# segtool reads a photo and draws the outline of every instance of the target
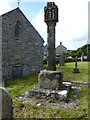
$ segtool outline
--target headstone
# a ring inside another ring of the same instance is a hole
[[[77,57],[75,57],[75,70],[74,68],[73,73],[80,73],[79,69],[77,67]]]
[[[65,64],[64,60],[64,56],[61,54],[59,58],[59,64],[60,66],[64,66],[64,62]]]
[[[7,120],[7,119],[12,120],[13,118],[13,114],[12,101],[11,97],[8,91],[4,88],[0,86],[0,109],[1,107],[0,112],[0,118]]]
[[[47,2],[47,6],[45,6],[44,11],[45,15],[44,16],[44,21],[46,22],[47,26],[47,31],[48,37],[47,42],[48,40],[47,44],[48,42],[47,47],[47,70],[54,70],[55,72],[56,68],[56,64],[54,63],[56,63],[55,52],[55,30],[56,22],[58,22],[58,8],[55,4],[54,2]]]
[[[84,55],[82,51],[81,59],[82,63],[84,59]]]
[[[90,51],[87,55],[87,61],[90,61]]]

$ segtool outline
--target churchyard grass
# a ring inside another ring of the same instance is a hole
[[[7,88],[6,86],[7,89],[10,93],[12,97],[13,98],[14,98],[24,93],[28,90],[34,87],[34,84],[35,86],[38,82],[38,74],[32,74],[32,75],[21,78],[15,79],[9,79],[5,81]]]
[[[63,80],[77,81],[88,81],[88,62],[78,62],[77,65],[78,70],[79,68],[80,73],[75,74],[74,72],[73,74],[73,70],[75,67],[75,63],[73,62],[69,62],[71,63],[65,63],[65,66],[61,66],[57,65],[57,69],[61,69],[63,73]]]
[[[82,90],[78,98],[79,98],[80,101],[78,105],[77,103],[77,106],[73,108],[61,108],[55,109],[54,107],[54,109],[50,107],[45,107],[41,105],[42,106],[37,107],[36,105],[32,105],[28,103],[23,103],[19,101],[18,102],[14,102],[13,104],[14,110],[13,109],[14,113],[14,118],[44,118],[42,119],[47,118],[52,118],[50,119],[55,118],[79,118],[79,120],[86,120],[84,119],[88,118],[88,94],[87,90],[88,92],[87,88],[88,89],[86,85],[82,85],[81,88]]]
[[[57,70],[62,70],[63,74],[63,80],[67,80],[70,81],[68,80],[73,81],[88,81],[88,67],[89,65],[88,64],[90,63],[86,62],[78,62],[77,64],[77,68],[79,68],[80,73],[75,74],[74,72],[73,74],[73,70],[75,67],[75,62],[68,62],[67,64],[66,62],[64,66],[59,66],[59,63],[57,66],[56,64]],[[46,65],[44,65],[45,70],[46,69]]]
[[[49,108],[42,106],[42,105],[38,107],[34,105],[32,105],[28,103],[23,103],[19,101],[17,102],[13,102],[13,117],[16,118],[79,118],[79,120],[85,120],[88,116],[88,86],[86,85],[76,85],[78,84],[74,85],[78,87],[80,86],[81,87],[81,91],[78,98],[79,100],[79,102],[76,107],[72,108],[61,108],[55,109],[48,107]],[[6,80],[6,89],[10,92],[11,96],[13,99],[20,95],[24,93],[28,90],[34,87],[34,85],[37,85],[38,83],[38,73],[36,74],[32,74],[32,75],[21,78],[15,79],[10,79]],[[73,73],[73,70],[75,66],[75,63],[73,62],[69,63],[65,63],[65,66],[63,67],[59,67],[61,66],[57,65],[57,70],[62,69],[64,78],[64,80],[83,81],[88,81],[88,62],[78,62],[78,67],[80,71],[80,73],[76,74]],[[46,65],[44,65],[44,68],[46,68]]]

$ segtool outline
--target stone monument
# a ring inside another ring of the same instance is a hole
[[[40,72],[38,80],[39,80],[39,86],[40,88],[53,89],[60,89],[61,87],[62,82],[63,78],[62,71],[56,71],[56,64],[55,49],[55,28],[56,24],[58,21],[58,8],[55,4],[54,2],[47,2],[47,6],[45,6],[44,11],[44,21],[46,22],[47,26],[47,70],[44,70]]]
[[[81,62],[85,61],[84,60],[84,55],[82,51],[81,58]]]
[[[64,59],[64,55],[62,53],[59,57],[59,64],[60,66],[64,66],[64,62],[65,64]]]
[[[90,62],[90,52],[88,52],[87,55],[87,61]]]
[[[75,57],[75,67],[73,71],[73,73],[80,73],[79,69],[77,67],[77,57]]]
[[[39,98],[47,98],[45,99],[53,98],[54,100],[57,99],[66,101],[68,97],[69,91],[67,88],[71,88],[71,83],[69,84],[68,82],[64,83],[66,82],[63,83],[63,76],[62,71],[57,71],[56,69],[56,65],[55,48],[55,28],[56,24],[58,21],[58,8],[55,4],[54,2],[47,2],[47,6],[45,6],[44,11],[44,21],[46,22],[47,26],[47,35],[48,33],[47,42],[47,70],[44,70],[40,71],[39,75],[38,76],[38,85],[36,86],[32,89],[30,91],[29,97],[34,95],[38,97]]]
[[[47,70],[56,70],[55,60],[56,62],[55,57],[55,30],[56,22],[58,22],[58,8],[55,4],[54,2],[48,2],[46,7],[44,9],[44,14],[45,12],[44,17],[44,21],[46,22],[47,26]]]
[[[1,87],[0,88],[0,118],[3,120],[8,120],[6,119],[12,120],[13,118],[13,112],[12,101],[11,97],[9,93],[5,88]]]

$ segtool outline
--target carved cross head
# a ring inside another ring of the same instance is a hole
[[[55,4],[54,2],[47,2],[47,6],[45,6],[44,11],[44,20],[46,23],[51,21],[56,22],[58,22],[58,8]]]

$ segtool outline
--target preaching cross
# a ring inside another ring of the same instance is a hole
[[[50,70],[55,71],[56,70],[56,66],[55,62],[56,64],[55,51],[55,30],[56,22],[58,22],[58,8],[55,4],[54,2],[48,2],[46,7],[44,9],[44,21],[46,22],[47,26],[47,35],[48,33],[47,41],[48,45],[47,46],[47,70]]]

